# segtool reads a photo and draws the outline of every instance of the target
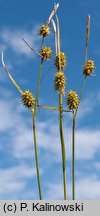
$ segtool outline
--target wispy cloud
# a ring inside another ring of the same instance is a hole
[[[24,30],[20,29],[22,30],[15,28],[17,29],[9,29],[5,27],[5,28],[0,29],[0,42],[1,40],[0,50],[4,50],[10,48],[16,53],[27,56],[28,57],[33,58],[34,52],[33,54],[29,47],[27,47],[27,46],[22,40],[18,34],[19,33],[23,35],[23,36],[26,40],[34,49],[38,50],[39,46],[39,39],[40,39],[38,35],[38,30],[39,26],[37,24],[34,28],[34,30],[36,33],[37,34],[33,33],[33,30],[28,30],[22,29]]]
[[[28,197],[24,197],[24,190],[28,190],[27,181],[36,176],[36,173],[34,168],[23,164],[24,165],[10,167],[6,168],[0,168],[0,174],[1,176],[0,181],[0,185],[3,185],[0,188],[0,198],[3,199],[12,199],[13,196],[13,199],[19,199],[17,198],[21,196],[23,200],[24,199]],[[22,193],[23,195],[23,196],[21,195]],[[33,195],[34,197],[36,196],[34,195]]]
[[[79,200],[100,200],[100,181],[96,175],[93,175],[89,174],[89,176],[83,176],[83,178],[79,178],[79,180],[76,180],[76,199]],[[63,198],[63,184],[57,182],[55,183],[48,183],[47,187],[47,191],[45,199],[56,200],[64,199]],[[71,199],[71,183],[69,182],[67,182],[68,192],[67,190],[68,194],[68,198]]]

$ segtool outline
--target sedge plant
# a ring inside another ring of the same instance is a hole
[[[75,200],[76,196],[75,195],[75,132],[77,112],[78,110],[83,93],[86,82],[87,77],[93,74],[94,68],[95,66],[93,60],[88,60],[88,46],[90,31],[90,15],[88,16],[86,28],[86,43],[85,60],[85,64],[83,68],[83,75],[84,77],[80,95],[78,96],[77,92],[72,90],[68,92],[66,101],[68,109],[64,109],[63,106],[63,97],[66,93],[66,77],[64,71],[65,68],[67,63],[67,59],[65,53],[61,52],[60,43],[60,30],[59,19],[57,13],[56,13],[59,6],[58,2],[54,7],[48,19],[45,23],[40,26],[39,33],[39,37],[41,37],[41,48],[39,52],[35,50],[34,49],[19,33],[19,35],[23,41],[40,59],[40,67],[37,80],[37,86],[35,96],[28,90],[23,91],[13,78],[11,74],[7,68],[5,63],[4,60],[3,51],[2,54],[2,63],[4,68],[7,73],[8,76],[21,95],[21,101],[24,106],[28,108],[32,115],[33,132],[35,159],[37,178],[39,197],[40,200],[44,199],[43,198],[42,186],[41,181],[39,163],[38,151],[37,142],[37,108],[43,109],[47,109],[51,111],[55,111],[58,112],[59,116],[59,130],[61,146],[62,164],[63,186],[63,193],[64,201],[68,199],[67,175],[66,150],[64,133],[63,116],[63,112],[67,113],[71,112],[72,114],[72,169],[72,200]],[[52,52],[51,48],[46,46],[45,43],[47,37],[49,37],[51,31],[50,24],[52,24],[54,33],[55,61],[53,64],[56,67],[57,71],[55,75],[54,84],[54,88],[58,93],[58,107],[53,107],[49,105],[42,105],[39,103],[39,99],[41,87],[42,73],[45,62],[46,61],[50,62],[51,60],[51,56]],[[56,23],[53,18],[54,16],[56,19]]]

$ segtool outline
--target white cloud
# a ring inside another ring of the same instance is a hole
[[[24,165],[10,167],[6,168],[0,168],[0,186],[1,184],[0,191],[0,195],[1,199],[18,199],[18,197],[22,196],[21,194],[25,195],[24,194],[24,190],[27,190],[27,181],[36,176],[36,173],[34,168],[32,167],[26,166],[28,165],[22,164]],[[23,196],[23,199],[28,198]]]
[[[96,129],[89,130],[79,129],[81,130],[77,130],[76,135],[76,155],[77,153],[76,157],[77,159],[84,160],[93,159],[95,155],[96,152],[100,151],[100,129],[94,130]]]
[[[95,170],[100,171],[100,162],[95,162],[94,165],[94,169],[97,169]]]
[[[76,187],[75,194],[76,200],[100,200],[100,180],[96,177],[98,176],[93,175],[89,174],[91,175],[85,177],[84,175],[83,178],[80,178],[76,180]],[[46,192],[47,191],[45,199],[54,200],[58,200],[63,199],[63,182],[62,184],[57,182],[58,183],[48,183]],[[68,195],[68,199],[71,199],[71,183],[67,182],[67,189]]]
[[[25,39],[33,48],[34,49],[38,50],[39,46],[39,41],[38,32],[37,34],[37,35],[33,33],[33,31],[28,31],[23,29],[23,30],[18,29],[14,29],[2,28],[0,31],[1,46],[0,49],[1,50],[3,49],[4,50],[10,47],[15,53],[23,54],[27,56],[28,57],[32,57],[33,59],[34,53],[32,53],[31,49],[24,43],[18,34],[18,33],[22,34],[22,35]],[[34,32],[35,30],[37,33],[37,31],[39,27],[38,25],[34,27]]]
[[[88,115],[92,113],[97,105],[99,98],[99,91],[97,94],[91,93],[90,93],[88,98],[82,99],[82,100],[80,104],[79,109],[77,113],[77,117],[80,121],[80,119],[86,117],[86,115]]]
[[[47,196],[43,199],[47,200],[45,199],[52,200],[59,200],[63,199],[63,185],[62,185],[58,183],[54,184],[56,183],[49,183],[47,186],[47,190],[45,191],[47,191],[45,196]]]
[[[77,180],[76,187],[76,199],[87,200],[100,200],[100,180],[95,176],[91,176],[91,175],[88,177],[86,177],[78,181]]]

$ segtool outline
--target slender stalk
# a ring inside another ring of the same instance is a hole
[[[88,56],[88,44],[86,44],[85,57],[85,64],[87,62]]]
[[[68,199],[67,198],[66,185],[66,156],[65,151],[66,153],[65,148],[64,137],[63,122],[63,113],[62,109],[63,111],[62,102],[62,94],[59,94],[59,122],[60,136],[61,143],[62,157],[62,162],[63,176],[63,181],[64,195],[64,200]]]
[[[39,170],[38,155],[37,145],[36,134],[36,110],[37,106],[38,98],[40,87],[40,82],[42,71],[43,62],[43,58],[41,58],[40,67],[40,69],[38,77],[38,82],[36,94],[36,100],[34,109],[32,109],[32,113],[33,127],[34,142],[35,155],[36,167],[37,174],[38,186],[40,200],[42,200],[42,191],[41,187],[40,174]],[[43,48],[44,39],[43,37],[42,40],[42,46]]]
[[[60,136],[61,144],[62,158],[62,162],[63,178],[63,184],[64,196],[64,200],[68,199],[67,198],[67,189],[66,191],[67,186],[66,185],[67,183],[66,178],[67,180],[66,175],[66,156],[64,137],[63,121],[63,108],[62,95],[63,94],[59,93],[59,122]],[[60,54],[60,29],[59,22],[57,14],[56,14],[57,30],[57,34],[58,32],[57,37],[57,50],[59,54],[59,61],[60,71],[61,69]]]
[[[53,107],[49,106],[39,105],[37,103],[37,107],[40,108],[52,110],[59,111],[59,108],[57,107]],[[72,111],[64,109],[61,111],[66,112],[72,112]]]
[[[38,154],[37,146],[36,137],[36,119],[34,114],[34,110],[32,108],[32,113],[33,127],[34,142],[35,157],[36,167],[37,177],[38,183],[39,197],[41,201],[42,199],[42,191],[41,187],[40,174],[39,169]]]
[[[41,76],[42,74],[43,64],[43,60],[45,59],[41,58],[40,66],[40,70],[38,76],[38,82],[36,94],[36,102],[37,104],[38,103],[38,99],[40,87]],[[42,39],[42,49],[44,45],[44,36]],[[36,115],[36,105],[35,103],[35,111],[34,109]]]
[[[74,112],[73,110],[72,115],[72,199],[75,200],[75,124],[76,120],[77,110]],[[88,15],[87,23],[86,28],[86,42],[85,57],[85,63],[87,62],[88,58],[88,45],[90,33],[90,15]],[[85,87],[86,81],[87,76],[84,76],[83,82],[79,98],[79,102],[81,101],[83,93]]]
[[[75,200],[75,119],[76,121],[75,117],[75,113],[73,110],[72,115],[72,200]]]
[[[79,104],[82,98],[83,92],[85,87],[86,81],[86,76],[84,76],[83,82],[80,94],[79,99]],[[75,113],[75,117],[76,117],[77,111],[76,109]]]
[[[37,51],[33,49],[29,43],[22,37],[24,36],[20,36],[22,35],[18,33],[18,34],[26,45],[36,54],[41,57],[42,57]]]
[[[40,69],[38,77],[38,84],[36,94],[36,104],[38,101],[38,99],[40,87],[40,83],[41,77],[43,66],[43,58],[41,58],[40,67]]]
[[[57,54],[57,36],[56,29],[56,25],[53,19],[51,19],[52,24],[54,32],[54,40],[55,50],[55,54]]]
[[[45,78],[47,74],[54,66],[54,63],[53,65],[49,67],[47,71],[45,71],[45,72],[41,78],[40,82],[42,82],[44,78]]]

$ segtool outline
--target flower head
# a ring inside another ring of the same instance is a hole
[[[94,71],[95,65],[93,61],[92,60],[88,60],[85,65],[83,69],[83,73],[86,77],[87,76],[91,75]]]
[[[55,61],[55,65],[58,70],[63,70],[66,66],[66,57],[64,53],[62,52],[58,53],[57,53]]]
[[[72,91],[68,92],[67,100],[67,104],[70,110],[75,110],[73,109],[77,110],[79,105],[79,100],[78,96],[76,92],[71,90]]]
[[[65,90],[65,86],[66,78],[63,72],[61,71],[60,71],[56,73],[55,78],[55,86],[54,84],[55,90],[59,91],[59,93],[64,94]]]
[[[50,29],[48,25],[47,24],[43,24],[40,29],[40,33],[39,34],[44,37],[47,37],[50,33]]]
[[[35,104],[35,99],[32,94],[29,90],[27,90],[23,92],[22,96],[22,100],[21,100],[24,106],[29,107],[27,108],[32,108]]]
[[[40,50],[40,54],[44,59],[49,60],[52,52],[53,51],[49,48],[51,47],[45,47]]]

